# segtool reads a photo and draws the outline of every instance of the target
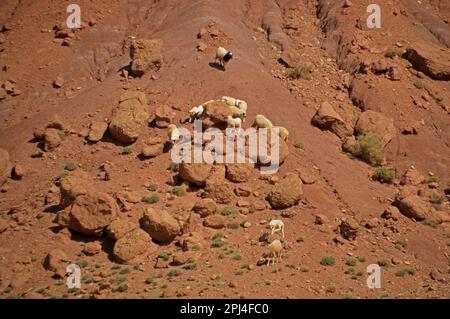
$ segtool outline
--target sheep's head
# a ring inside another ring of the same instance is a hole
[[[223,60],[226,62],[230,61],[233,57],[233,53],[229,51],[224,55]]]

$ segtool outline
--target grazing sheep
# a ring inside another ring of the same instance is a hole
[[[201,118],[201,117],[205,111],[205,109],[203,105],[199,105],[199,106],[194,107],[189,111],[190,115],[189,122],[190,123],[194,122],[195,119]]]
[[[176,125],[172,124],[168,125],[167,129],[169,140],[169,142],[173,145],[180,137],[180,132]]]
[[[229,106],[237,106],[236,103],[237,99],[234,98],[229,96],[222,96],[222,98],[221,99],[226,102]]]
[[[225,66],[233,57],[233,53],[229,51],[222,47],[218,47],[216,51],[216,53],[215,62],[219,61],[219,63],[224,69],[225,67]]]
[[[230,114],[227,119],[227,127],[230,128],[241,128],[242,126],[242,122],[241,118],[233,118]]]
[[[261,259],[263,262],[267,262],[267,266],[269,266],[272,261],[272,265],[274,265],[276,261],[281,260],[282,258],[282,251],[283,247],[281,241],[279,240],[275,240],[270,244],[268,245],[267,250],[263,255]]]
[[[279,126],[275,126],[272,128],[278,128],[279,130],[279,134],[280,138],[284,140],[286,143],[288,140],[289,132],[285,127]]]
[[[261,128],[272,128],[273,126],[272,122],[263,115],[259,114],[257,116],[256,114],[255,120],[252,126],[252,127]]]
[[[242,122],[246,121],[245,120],[245,113],[240,109],[235,106],[229,106],[229,108],[231,112],[231,116],[234,118],[241,118]]]
[[[271,220],[269,224],[271,231],[271,235],[272,235],[277,232],[281,232],[282,234],[282,236],[283,240],[285,236],[284,229],[284,224],[282,220]]]
[[[237,98],[236,102],[236,106],[243,112],[244,116],[245,117],[246,117],[247,109],[247,104],[245,101],[241,100],[238,100]]]

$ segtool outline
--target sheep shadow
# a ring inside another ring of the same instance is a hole
[[[210,62],[209,65],[211,67],[221,71],[225,71],[225,67],[222,65],[216,62]]]

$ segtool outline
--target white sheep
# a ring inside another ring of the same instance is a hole
[[[272,128],[273,126],[272,122],[263,115],[259,114],[257,116],[256,114],[255,120],[252,126],[258,128]]]
[[[219,61],[219,63],[224,69],[225,67],[225,66],[233,57],[233,53],[229,51],[222,47],[218,47],[216,51],[216,53],[215,62]]]
[[[281,232],[283,240],[285,236],[284,229],[284,224],[282,220],[271,220],[269,224],[271,231],[271,235],[272,235],[277,232]]]
[[[286,142],[288,141],[289,132],[285,127],[279,126],[275,126],[272,128],[276,128],[280,131],[278,131],[280,138]]]
[[[205,107],[203,105],[199,105],[199,106],[194,107],[189,111],[190,115],[190,117],[189,122],[191,123],[196,119],[200,119],[205,111]]]
[[[229,106],[230,111],[233,118],[241,118],[242,122],[246,121],[245,120],[245,114],[242,110],[235,106]]]
[[[233,118],[230,114],[227,118],[227,127],[230,128],[241,128],[242,126],[242,119],[238,117],[239,118]]]
[[[176,125],[172,124],[169,124],[167,128],[167,129],[169,140],[170,143],[173,144],[180,138],[180,132]]]
[[[245,101],[237,99],[235,105],[243,112],[244,116],[245,117],[246,117],[247,109],[247,103]]]
[[[273,266],[274,265],[276,261],[281,260],[282,258],[282,253],[283,247],[281,241],[277,239],[277,240],[272,241],[272,243],[268,245],[267,250],[263,255],[262,259],[266,260],[267,262],[267,266],[269,266],[271,261]]]
[[[229,106],[237,106],[236,103],[237,100],[235,98],[228,96],[222,96],[222,98],[221,99],[226,102]]]

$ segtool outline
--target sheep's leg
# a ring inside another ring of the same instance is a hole
[[[282,238],[284,239],[285,238],[284,227],[281,228],[282,234]]]

